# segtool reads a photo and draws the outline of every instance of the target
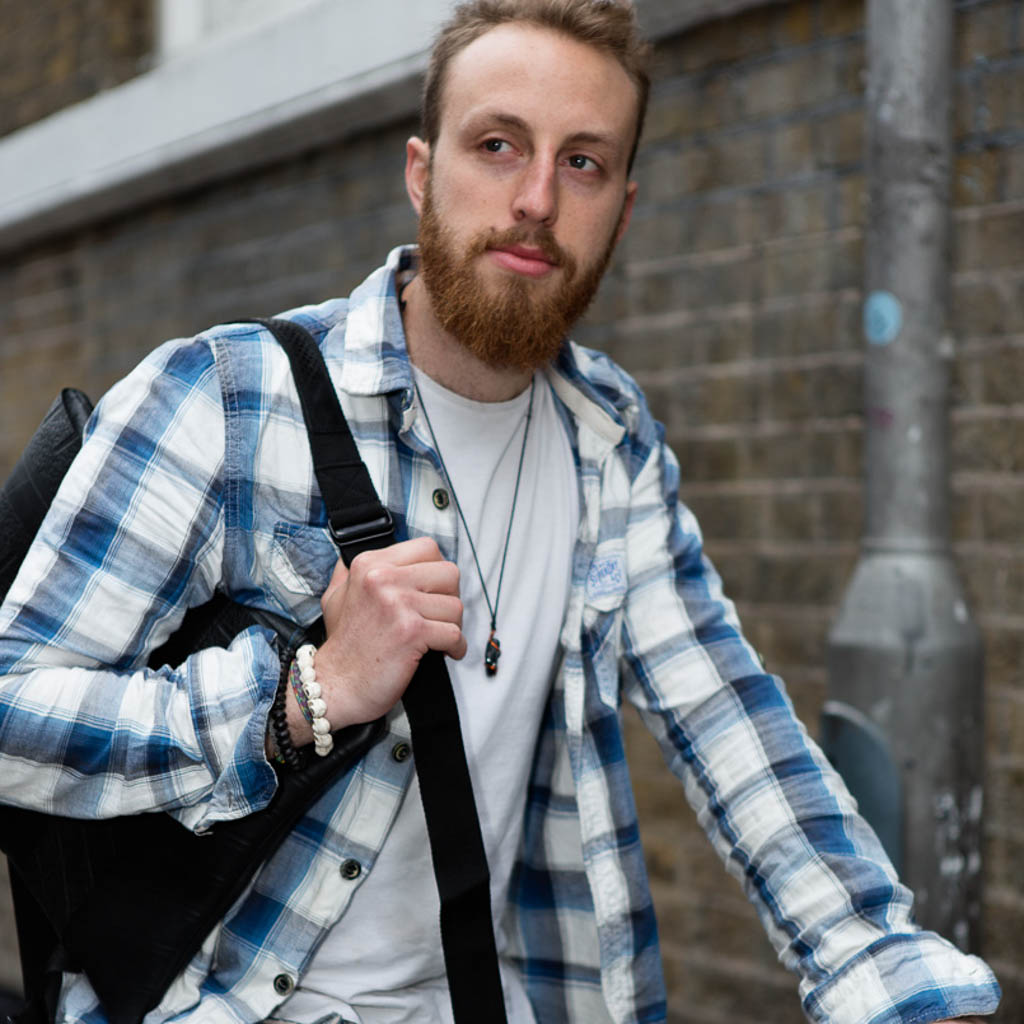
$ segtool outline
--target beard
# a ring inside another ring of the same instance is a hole
[[[436,317],[441,326],[483,363],[495,368],[531,371],[549,363],[557,354],[572,325],[582,316],[595,294],[614,249],[617,231],[612,234],[598,258],[580,269],[576,258],[557,243],[550,227],[515,227],[502,231],[492,229],[478,233],[461,252],[452,232],[442,224],[433,202],[429,179],[422,203],[418,237],[421,265],[420,271]],[[535,280],[510,274],[498,284],[490,286],[474,263],[488,250],[518,244],[539,248],[563,278],[553,289]]]

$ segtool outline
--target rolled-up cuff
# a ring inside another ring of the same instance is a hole
[[[1002,994],[997,980],[985,962],[975,956],[965,954],[933,932],[920,932],[885,937],[873,944],[826,981],[818,984],[804,982],[800,987],[804,1008],[810,1020],[824,1024],[926,1024],[964,1016],[992,1014],[996,1009]]]

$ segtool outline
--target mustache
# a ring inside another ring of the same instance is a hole
[[[550,228],[541,226],[532,229],[525,227],[514,227],[501,230],[493,229],[477,237],[472,244],[473,255],[478,255],[488,250],[517,245],[522,245],[540,250],[548,261],[557,266],[568,265],[571,269],[575,262],[571,255],[559,245]]]

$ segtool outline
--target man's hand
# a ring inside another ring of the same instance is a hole
[[[434,539],[419,538],[357,555],[349,570],[340,559],[321,601],[327,638],[316,654],[314,664],[332,728],[374,720],[390,710],[400,700],[423,655],[431,648],[460,660],[468,650],[461,628],[463,608],[459,595],[459,572],[455,564],[444,560]],[[292,693],[288,695],[288,721],[294,742],[300,746],[313,738]]]

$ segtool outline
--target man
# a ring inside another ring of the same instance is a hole
[[[778,682],[763,672],[702,554],[696,522],[677,502],[678,469],[633,382],[606,358],[566,343],[628,221],[637,190],[628,175],[646,104],[647,78],[629,7],[589,0],[477,0],[458,11],[435,45],[425,96],[424,135],[407,143],[406,185],[420,220],[420,250],[400,249],[349,298],[290,313],[319,337],[362,454],[405,539],[343,568],[328,537],[287,362],[264,331],[242,324],[165,345],[109,394],[0,616],[0,753],[5,801],[88,818],[163,809],[198,833],[267,805],[276,782],[267,757],[346,725],[386,717],[387,735],[316,804],[268,862],[147,1021],[368,1021],[450,1020],[434,890],[401,697],[421,656],[431,648],[449,655],[490,868],[502,980],[510,1021],[657,1021],[666,1015],[656,934],[622,748],[619,701],[630,698],[655,733],[713,842],[753,900],[785,963],[800,972],[805,1011],[817,1022],[923,1022],[994,1011],[999,989],[985,965],[910,924],[908,897],[839,781],[795,721]],[[281,667],[269,637],[254,628],[225,650],[200,651],[177,670],[144,671],[146,655],[217,588],[307,623],[323,611],[328,639],[305,659],[287,697],[284,730],[267,725]],[[62,995],[61,1020],[100,1020],[87,980],[69,976]]]

